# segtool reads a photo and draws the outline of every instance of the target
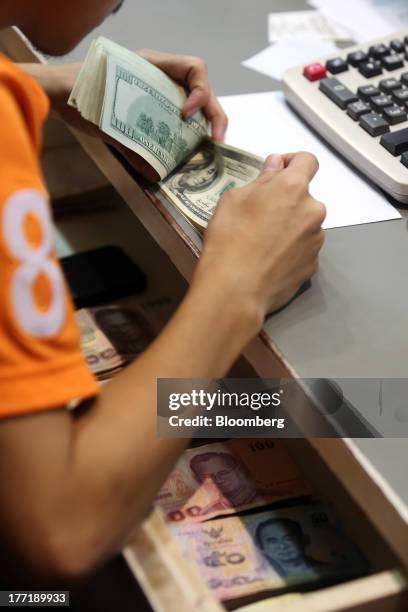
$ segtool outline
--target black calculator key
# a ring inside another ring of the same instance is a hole
[[[368,103],[361,100],[352,103],[348,105],[347,109],[347,113],[353,120],[357,121],[363,114],[371,112],[371,107]]]
[[[329,72],[333,74],[336,74],[344,72],[348,70],[348,64],[343,58],[339,57],[333,59],[331,59],[326,62],[326,67]]]
[[[376,76],[381,75],[383,71],[381,62],[378,60],[368,60],[370,61],[363,62],[359,64],[359,70],[361,74],[367,78],[370,78]]]
[[[400,103],[405,104],[408,100],[408,87],[404,88],[401,88],[392,92],[394,99],[397,103]]]
[[[392,71],[400,68],[404,66],[404,62],[402,58],[397,54],[391,54],[393,55],[389,55],[382,58],[382,63],[384,67],[387,71]]]
[[[369,57],[368,58],[368,54],[362,51],[355,51],[357,52],[348,53],[347,58],[348,63],[357,68],[359,64],[364,61],[368,61]]]
[[[319,89],[341,108],[344,109],[351,103],[357,100],[357,96],[337,79],[332,77],[328,77],[321,80],[319,85]]]
[[[404,39],[405,44],[408,45],[408,36],[405,36]]]
[[[368,132],[373,137],[381,135],[389,132],[390,128],[388,122],[380,115],[376,113],[372,112],[373,113],[364,114],[360,119],[360,126]]]
[[[385,119],[392,125],[398,124],[407,120],[407,112],[399,106],[394,104],[393,106],[390,106],[384,109],[383,114]]]
[[[405,45],[403,41],[399,39],[395,39],[391,41],[390,46],[395,52],[399,53],[403,53],[405,50]]]
[[[389,93],[393,91],[393,90],[400,89],[401,85],[400,81],[394,78],[388,78],[380,81],[379,86],[381,90],[385,93]]]
[[[358,94],[362,99],[367,101],[371,100],[372,97],[380,95],[380,91],[376,86],[372,85],[363,85],[365,86],[360,86],[358,89]]]
[[[408,167],[408,152],[404,152],[402,155],[401,159],[401,163],[405,166]]]
[[[405,72],[401,74],[400,77],[401,82],[405,85],[408,85],[408,72]]]
[[[381,43],[380,44],[374,45],[369,48],[369,53],[372,57],[377,59],[389,55],[389,48],[385,45]]]
[[[373,108],[374,111],[381,113],[383,110],[385,108],[393,105],[393,101],[391,97],[384,94],[379,95],[381,96],[373,97],[371,100],[371,104]]]
[[[400,155],[406,151],[408,151],[408,128],[405,128],[398,131],[391,132],[383,136],[380,141],[381,145],[385,147],[392,155],[396,156]]]

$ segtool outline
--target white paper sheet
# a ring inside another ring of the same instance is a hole
[[[396,31],[402,30],[408,26],[408,2],[405,0],[353,0],[345,11],[345,4],[344,0],[309,0],[309,4],[316,8],[329,19],[331,19],[346,28],[351,32],[353,39],[357,42],[365,42],[378,37],[389,35]]]
[[[306,11],[294,11],[273,13],[268,16],[268,39],[270,43],[288,39],[307,37],[323,40],[350,40],[350,33],[346,29],[316,10],[308,10]]]
[[[245,67],[250,68],[271,77],[280,80],[287,69],[302,63],[306,64],[334,52],[336,48],[333,43],[327,41],[317,40],[309,38],[283,40],[268,47],[259,53],[242,63]]]
[[[401,218],[399,212],[387,201],[385,197],[351,169],[309,130],[298,118],[287,105],[281,92],[266,93],[221,97],[220,101],[229,118],[229,126],[226,139],[226,143],[249,151],[264,157],[271,153],[282,153],[303,150],[313,152],[319,160],[320,168],[311,185],[311,193],[326,205],[328,214],[323,228],[332,228]]]

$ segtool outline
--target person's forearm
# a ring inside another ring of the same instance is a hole
[[[122,547],[133,530],[147,514],[159,489],[188,441],[181,439],[158,439],[156,431],[156,392],[157,378],[207,378],[224,376],[246,344],[256,332],[260,322],[255,313],[243,308],[238,295],[233,298],[214,275],[214,287],[202,281],[192,288],[175,316],[148,350],[121,374],[104,387],[89,409],[80,416],[73,416],[63,411],[38,417],[27,431],[26,440],[31,446],[33,438],[41,441],[42,418],[48,419],[47,452],[30,453],[31,460],[26,465],[21,456],[26,454],[24,438],[20,449],[15,449],[19,466],[12,465],[2,471],[7,479],[7,473],[14,473],[13,495],[18,499],[20,486],[32,501],[26,515],[12,517],[19,522],[10,530],[22,538],[23,554],[35,551],[32,566],[37,565],[41,574],[53,573],[51,566],[62,565],[62,570],[55,569],[56,574],[80,575]],[[6,481],[2,486],[11,489]]]
[[[75,111],[67,106],[68,98],[82,63],[56,64],[26,63],[20,63],[19,67],[34,80],[44,91],[50,99],[51,109],[63,116],[69,121]]]
[[[256,333],[258,322],[252,314],[244,312],[237,300],[234,304],[221,287],[206,287],[201,285],[191,291],[173,319],[149,350],[122,374],[104,388],[100,396],[96,399],[88,416],[77,422],[74,451],[75,471],[82,475],[88,471],[87,485],[90,493],[93,488],[92,475],[98,465],[105,477],[89,498],[92,507],[88,508],[93,515],[95,499],[99,497],[97,506],[104,509],[97,526],[93,517],[95,533],[112,533],[111,547],[120,544],[120,537],[147,513],[158,490],[187,441],[178,439],[158,439],[156,430],[157,378],[211,378],[224,376],[251,337]],[[112,525],[118,526],[115,534]],[[112,488],[116,482],[114,496]],[[100,452],[102,443],[104,450]]]

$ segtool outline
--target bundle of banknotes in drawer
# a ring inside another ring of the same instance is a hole
[[[200,574],[217,599],[223,602],[238,601],[250,597],[308,590],[362,576],[368,572],[368,562],[342,529],[332,508],[316,499],[310,486],[289,454],[284,442],[276,440],[240,440],[212,443],[185,450],[156,499],[186,559],[197,566]]]

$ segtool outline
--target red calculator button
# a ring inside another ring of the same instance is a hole
[[[306,78],[311,81],[316,81],[326,77],[327,73],[326,68],[322,64],[318,63],[314,63],[309,65],[305,67],[303,73]]]

